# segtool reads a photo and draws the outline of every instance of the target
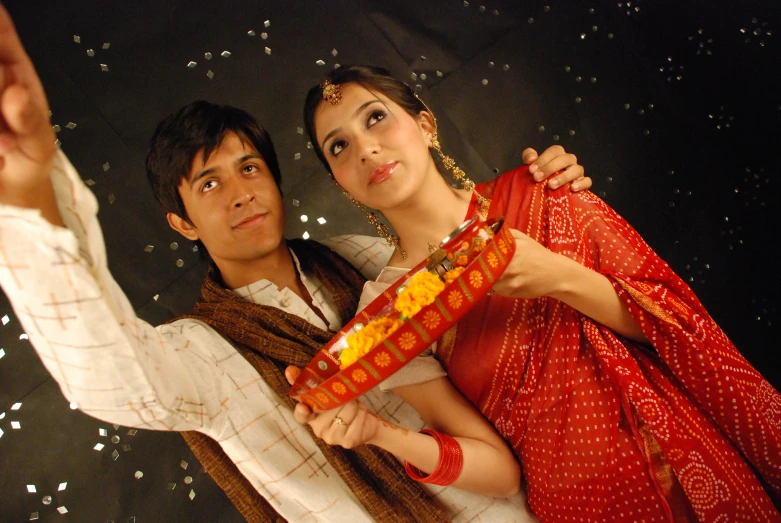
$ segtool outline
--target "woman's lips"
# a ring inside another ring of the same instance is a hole
[[[234,227],[237,228],[243,229],[250,228],[262,222],[267,216],[267,214],[256,214],[246,219]]]
[[[392,174],[400,162],[390,162],[379,166],[374,169],[369,179],[368,185],[372,185],[381,183],[387,180]]]

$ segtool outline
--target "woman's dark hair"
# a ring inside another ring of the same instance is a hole
[[[360,65],[351,65],[338,68],[331,71],[327,77],[333,85],[340,85],[350,83],[355,83],[372,92],[380,93],[397,104],[413,117],[417,117],[420,112],[428,110],[421,100],[417,97],[410,87],[393,77],[386,69],[374,66]],[[316,85],[309,90],[306,98],[304,108],[304,121],[306,130],[313,148],[321,162],[331,175],[331,170],[317,139],[314,119],[316,110],[320,103],[326,103],[322,97],[323,89],[320,85]]]
[[[227,132],[234,132],[243,143],[248,140],[262,157],[272,174],[274,180],[279,188],[281,181],[281,176],[277,156],[269,134],[253,117],[244,111],[230,106],[215,104],[203,101],[196,101],[183,107],[159,123],[152,138],[146,160],[147,176],[154,194],[166,213],[171,212],[188,221],[190,220],[178,190],[181,180],[187,178],[191,163],[201,149],[204,163],[221,143]]]

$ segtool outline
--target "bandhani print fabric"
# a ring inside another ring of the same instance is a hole
[[[647,346],[628,340],[553,298],[511,299],[496,295],[484,299],[459,322],[455,347],[439,355],[454,384],[487,416],[511,445],[523,467],[529,504],[542,522],[591,521],[781,521],[773,501],[781,492],[781,395],[744,359],[700,303],[692,291],[616,212],[590,192],[572,193],[566,187],[553,191],[533,182],[524,166],[476,189],[492,201],[488,216],[505,216],[505,226],[520,230],[553,251],[607,276],[650,342]]]

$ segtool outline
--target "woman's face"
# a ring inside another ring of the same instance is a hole
[[[429,152],[433,128],[424,114],[414,118],[400,106],[381,94],[371,92],[358,84],[351,83],[341,85],[342,99],[338,106],[322,101],[315,113],[315,124],[317,139],[337,182],[356,199],[367,206],[381,211],[393,208],[403,203],[416,193],[427,175],[438,173]]]

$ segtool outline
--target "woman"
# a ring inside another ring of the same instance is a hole
[[[728,521],[781,521],[773,502],[781,491],[781,396],[737,351],[684,283],[614,211],[591,193],[572,194],[563,189],[548,191],[529,182],[523,167],[477,187],[473,194],[452,189],[438,171],[428,148],[439,149],[434,117],[412,91],[379,68],[345,67],[333,71],[326,82],[309,91],[304,116],[314,148],[339,185],[357,201],[381,211],[398,234],[386,281],[394,279],[428,255],[429,244],[436,244],[475,208],[490,216],[504,216],[516,239],[517,251],[495,294],[483,300],[459,322],[453,343],[441,345],[436,356],[454,385],[489,419],[510,445],[523,467],[530,507],[543,521]],[[405,373],[417,376],[396,379],[394,391],[411,402],[434,373],[431,362]],[[435,409],[436,398],[426,397],[417,401]]]

